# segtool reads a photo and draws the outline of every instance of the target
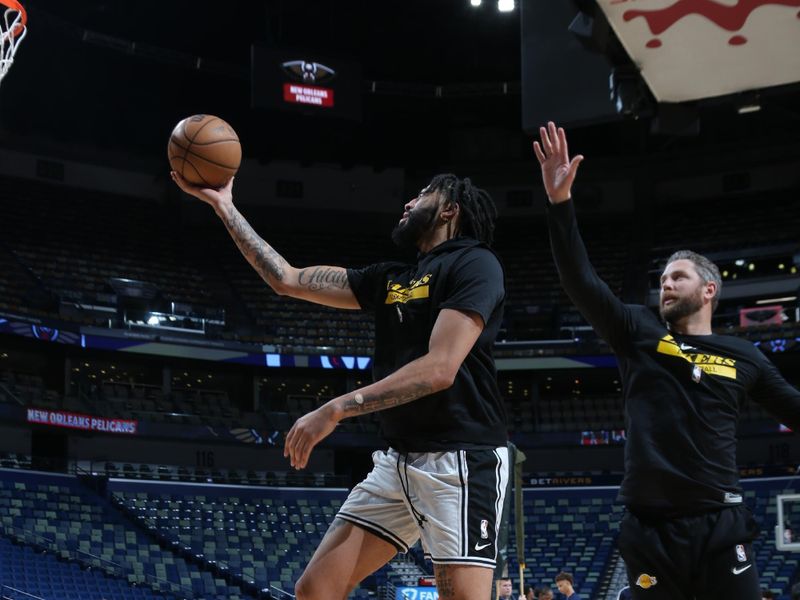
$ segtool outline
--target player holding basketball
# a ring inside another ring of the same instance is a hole
[[[712,334],[711,322],[722,284],[717,266],[704,257],[685,250],[671,255],[661,276],[660,319],[645,306],[626,305],[616,298],[591,266],[576,223],[571,189],[582,155],[570,159],[564,130],[551,123],[540,130],[541,142],[533,142],[549,200],[548,217],[552,250],[564,289],[587,320],[610,345],[618,359],[624,389],[627,442],[625,449],[625,475],[618,498],[628,507],[620,525],[619,548],[626,563],[633,597],[638,600],[760,600],[760,587],[751,542],[760,532],[748,508],[743,503],[736,462],[736,425],[741,407],[749,396],[789,426],[800,427],[800,393],[784,381],[775,367],[747,340]]]
[[[441,600],[461,600],[490,597],[497,549],[496,543],[508,473],[506,418],[491,351],[501,320],[505,293],[503,269],[488,245],[492,240],[496,210],[492,199],[468,180],[440,174],[408,204],[391,237],[400,245],[414,247],[420,252],[417,264],[381,263],[359,269],[324,266],[296,269],[257,235],[232,203],[232,181],[220,191],[192,187],[173,171],[173,178],[183,190],[212,205],[249,263],[277,293],[338,308],[371,310],[375,313],[376,331],[374,362],[375,383],[336,398],[297,420],[287,435],[284,453],[296,469],[304,468],[314,447],[344,418],[379,411],[382,433],[391,448],[373,454],[374,467],[366,479],[352,490],[296,586],[298,599],[343,599],[362,580],[420,539],[433,564]]]

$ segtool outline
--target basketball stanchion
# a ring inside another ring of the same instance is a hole
[[[15,0],[0,0],[0,7],[5,6],[2,20],[0,20],[0,83],[12,65],[16,51],[27,32],[27,16],[24,8],[20,3]]]

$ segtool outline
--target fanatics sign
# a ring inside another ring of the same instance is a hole
[[[134,420],[110,419],[60,411],[29,408],[27,412],[27,422],[30,423],[108,433],[128,434],[133,435],[137,433],[138,422]]]
[[[396,588],[396,596],[395,600],[438,600],[439,596],[437,589],[434,587],[412,586],[414,587],[408,587]]]

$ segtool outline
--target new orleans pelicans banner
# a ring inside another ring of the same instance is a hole
[[[27,408],[27,423],[47,425],[66,428],[108,433],[136,435],[138,426],[138,422],[134,420],[127,420],[106,418],[62,411],[54,411],[45,409]]]

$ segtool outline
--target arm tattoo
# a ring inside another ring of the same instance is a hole
[[[268,276],[273,276],[277,281],[282,281],[284,276],[284,270],[287,264],[284,258],[262,239],[258,235],[240,213],[235,209],[223,217],[223,222],[242,253],[264,280],[268,282]]]
[[[432,393],[434,388],[428,383],[421,382],[401,386],[403,387],[378,394],[368,394],[357,393],[343,402],[346,416],[351,416],[375,412],[407,403]]]
[[[434,565],[436,585],[440,600],[452,600],[455,596],[455,588],[453,579],[451,573],[450,565]]]
[[[349,289],[349,283],[345,269],[334,267],[312,267],[301,270],[298,275],[298,284],[312,291],[317,291],[330,288],[345,289]]]

